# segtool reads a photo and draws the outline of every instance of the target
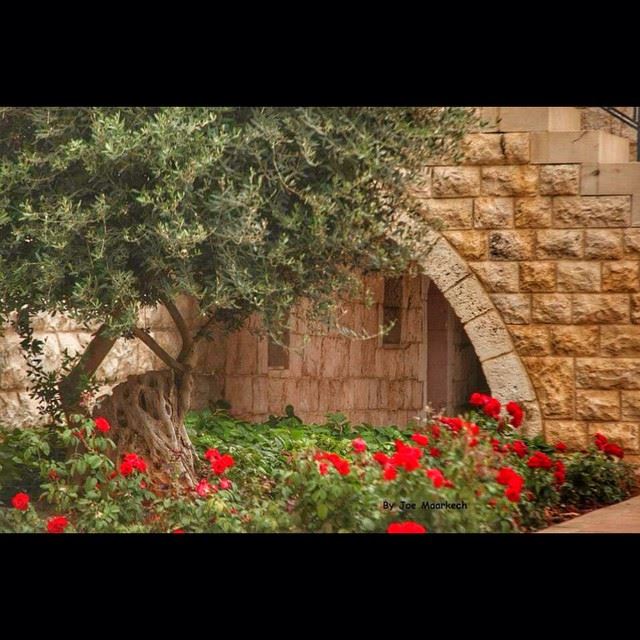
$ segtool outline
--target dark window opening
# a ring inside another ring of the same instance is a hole
[[[288,329],[283,331],[279,338],[279,342],[277,342],[271,337],[269,337],[268,344],[268,368],[289,369],[289,342],[290,338]]]
[[[393,322],[393,326],[383,336],[382,341],[383,345],[400,345],[402,337],[402,314],[403,286],[402,277],[397,277],[393,278],[384,278],[384,285],[383,314],[383,324],[386,329]]]

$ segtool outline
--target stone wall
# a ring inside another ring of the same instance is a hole
[[[470,134],[466,159],[461,166],[435,166],[430,168],[430,188],[425,186],[423,202],[425,218],[444,222],[443,235],[453,244],[479,278],[502,317],[533,384],[542,414],[544,434],[551,442],[562,440],[574,448],[583,448],[596,431],[618,440],[630,454],[638,454],[640,419],[640,229],[631,228],[631,195],[582,196],[580,164],[530,164],[530,132]]]
[[[613,116],[607,113],[598,107],[583,107],[581,110],[581,119],[582,129],[593,130],[602,130],[626,138],[630,141],[630,161],[636,161],[637,137],[636,131]],[[615,107],[632,117],[633,107]]]
[[[228,337],[224,389],[224,398],[232,404],[232,412],[241,418],[258,421],[266,419],[269,414],[281,415],[286,404],[292,404],[300,417],[309,422],[324,422],[326,412],[345,412],[353,422],[365,421],[375,425],[395,423],[404,424],[423,409],[423,387],[426,370],[424,366],[422,279],[405,277],[403,289],[402,344],[398,346],[382,345],[380,337],[363,340],[353,340],[338,334],[310,336],[308,343],[303,346],[303,336],[308,330],[301,321],[292,317],[288,369],[268,368],[268,339],[255,334],[255,321]],[[376,335],[382,322],[380,311],[383,293],[382,278],[367,278],[366,283],[373,295],[374,305],[367,308],[361,299],[345,304],[341,324],[352,329]]]

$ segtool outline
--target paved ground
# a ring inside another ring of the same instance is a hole
[[[539,533],[640,533],[640,495],[623,502],[591,512],[540,531]]]

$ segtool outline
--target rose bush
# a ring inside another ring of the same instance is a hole
[[[622,459],[622,448],[597,433],[590,448],[582,452],[568,452],[565,445],[525,437],[521,432],[523,410],[513,401],[503,407],[497,399],[475,393],[470,397],[471,411],[459,417],[437,416],[428,422],[415,421],[405,428],[351,425],[342,414],[331,414],[324,425],[304,425],[289,406],[284,416],[271,416],[265,424],[252,425],[231,418],[224,408],[190,415],[188,426],[199,456],[197,485],[187,488],[159,474],[136,452],[117,452],[110,438],[110,424],[103,418],[78,422],[74,428],[39,428],[1,432],[0,446],[0,532],[142,532],[165,533],[223,532],[509,532],[533,530],[549,524],[552,511],[561,505],[591,506],[618,501],[630,494],[632,471]]]

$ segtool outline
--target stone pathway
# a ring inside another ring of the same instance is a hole
[[[640,533],[640,495],[623,502],[591,512],[540,531],[537,533]]]

